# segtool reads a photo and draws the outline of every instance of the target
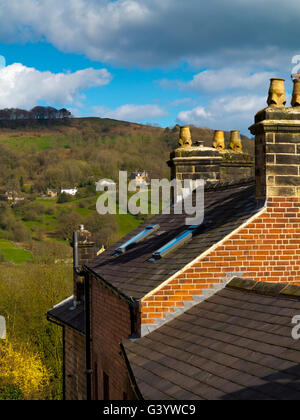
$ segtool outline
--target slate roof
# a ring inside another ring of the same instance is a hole
[[[296,315],[300,315],[300,287],[251,281],[239,279],[234,279],[228,286],[207,300],[194,307],[179,317],[146,336],[135,341],[126,340],[122,346],[133,380],[137,386],[141,397],[147,400],[162,400],[166,399],[187,400],[201,399],[220,400],[283,400],[300,399],[300,341],[292,340],[291,333],[293,325],[290,320]]]
[[[73,302],[73,296],[64,301],[47,312],[47,319],[51,321],[54,320],[54,321],[67,326],[81,333],[81,334],[85,334],[85,317],[84,304],[80,303],[74,309]]]
[[[242,224],[262,207],[262,203],[255,200],[255,188],[254,181],[240,182],[235,183],[214,185],[205,190],[205,215],[204,222],[199,230],[191,240],[164,258],[154,263],[147,261],[151,258],[152,253],[176,237],[186,229],[185,221],[186,215],[167,214],[160,214],[155,216],[115,244],[87,265],[87,268],[122,294],[129,298],[140,299],[213,245],[218,242]],[[115,257],[115,249],[142,231],[148,224],[160,224],[160,230],[133,247],[123,255]]]

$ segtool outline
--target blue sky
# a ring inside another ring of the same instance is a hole
[[[300,46],[297,42],[300,5],[298,0],[288,0],[284,2],[277,0],[212,0],[208,3],[200,0],[88,0],[8,0],[0,0],[0,54],[6,58],[6,67],[0,69],[0,107],[19,107],[27,109],[39,104],[70,108],[75,116],[100,116],[144,123],[148,122],[165,126],[172,126],[176,124],[190,124],[228,130],[239,129],[246,134],[256,112],[265,106],[270,77],[286,77],[287,97],[291,90],[292,57],[300,54]]]

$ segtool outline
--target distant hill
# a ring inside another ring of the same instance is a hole
[[[145,125],[109,119],[93,118],[67,118],[54,120],[0,120],[0,187],[18,190],[26,185],[31,187],[31,191],[42,192],[48,187],[58,188],[62,187],[85,186],[102,177],[117,179],[119,170],[135,171],[140,170],[146,170],[153,177],[163,178],[169,176],[169,170],[166,164],[171,150],[178,146],[179,127],[165,128],[149,125]],[[191,126],[193,141],[202,140],[206,146],[211,146],[214,131],[208,128],[199,128]],[[243,136],[244,150],[253,155],[254,144],[253,140]],[[229,133],[225,133],[226,141],[229,144]]]

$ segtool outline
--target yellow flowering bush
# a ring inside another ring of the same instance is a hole
[[[40,355],[31,353],[25,344],[18,348],[9,342],[2,342],[0,345],[0,386],[15,385],[23,394],[25,399],[40,399],[49,385],[51,375],[49,373],[41,361]]]

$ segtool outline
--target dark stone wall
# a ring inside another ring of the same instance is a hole
[[[193,148],[181,149],[177,149],[171,153],[168,164],[171,169],[171,179],[177,179],[181,180],[190,179],[194,180],[199,179],[203,179],[209,182],[218,181],[222,182],[227,181],[238,180],[248,178],[254,176],[254,160],[247,154],[234,152],[230,150],[225,150],[220,152],[213,148],[199,147],[191,147]]]

